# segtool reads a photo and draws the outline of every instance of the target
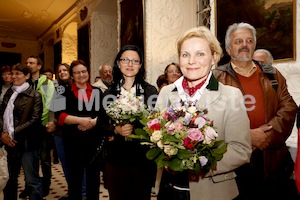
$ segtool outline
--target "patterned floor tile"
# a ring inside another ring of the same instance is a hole
[[[53,164],[52,167],[52,174],[50,190],[48,197],[44,197],[44,200],[56,200],[68,193],[67,192],[67,185],[66,183],[64,174],[61,166],[60,163],[58,164]],[[100,182],[100,199],[103,200],[108,200],[109,198],[108,191],[104,188],[102,179],[101,175]],[[18,179],[19,185],[18,183],[18,188],[19,194],[24,188],[24,174],[22,169],[20,175]],[[0,193],[0,200],[3,200],[3,194]],[[156,200],[156,197],[152,197],[151,200]]]

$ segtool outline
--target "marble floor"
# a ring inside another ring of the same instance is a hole
[[[48,196],[44,197],[44,200],[56,200],[68,193],[67,192],[67,186],[62,168],[60,163],[56,164],[52,164],[52,177],[50,189],[50,192]],[[101,182],[100,187],[100,199],[103,200],[109,199],[108,191],[105,189],[103,184],[102,177],[100,177]],[[24,188],[24,174],[22,170],[21,169],[20,177],[19,175],[18,182],[19,182],[18,186],[19,194]],[[156,200],[156,196],[152,196],[151,200]],[[3,196],[4,195],[0,194],[0,200],[3,200]]]

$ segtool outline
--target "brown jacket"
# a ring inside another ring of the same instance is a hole
[[[260,83],[263,89],[265,100],[265,123],[273,126],[273,129],[267,133],[270,138],[270,146],[265,150],[263,152],[264,163],[260,163],[264,168],[264,179],[267,180],[282,178],[283,168],[286,163],[287,156],[290,156],[285,143],[286,139],[290,136],[294,123],[297,110],[297,106],[288,91],[286,81],[280,72],[270,65],[260,65],[259,63],[255,62],[262,70],[263,73],[260,74]],[[233,86],[239,88],[242,92],[245,95],[240,83],[230,63],[218,67],[218,68],[213,71],[215,77],[224,84]],[[276,89],[272,86],[271,82],[277,82],[278,84]],[[256,161],[252,154],[252,161]]]

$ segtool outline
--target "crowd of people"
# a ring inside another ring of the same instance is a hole
[[[49,69],[42,71],[43,63],[38,56],[29,56],[24,64],[1,67],[2,78],[0,94],[0,123],[1,143],[7,151],[9,179],[3,191],[4,200],[18,200],[18,177],[22,166],[25,174],[25,187],[19,198],[24,198],[28,196],[30,200],[41,200],[48,195],[51,182],[51,151],[56,152],[52,155],[61,162],[69,192],[59,200],[99,200],[100,172],[104,173],[104,183],[111,200],[150,200],[152,192],[157,192],[157,200],[216,200],[285,199],[294,200],[299,199],[300,183],[300,160],[297,155],[296,166],[285,142],[292,132],[295,120],[299,130],[300,108],[296,104],[288,90],[285,78],[272,64],[274,59],[269,51],[264,49],[256,49],[256,29],[248,23],[235,23],[228,27],[225,38],[225,49],[231,59],[226,65],[217,66],[224,53],[219,42],[209,29],[203,26],[190,29],[181,35],[177,43],[178,63],[172,62],[165,67],[164,71],[157,79],[157,88],[145,80],[146,76],[144,54],[141,48],[135,45],[126,45],[121,48],[115,57],[113,65],[105,64],[99,67],[99,77],[91,82],[90,77],[90,68],[83,60],[75,60],[69,65],[65,63],[58,64],[55,73]],[[146,158],[146,154],[150,147],[141,144],[139,139],[128,140],[128,136],[144,126],[138,122],[118,124],[106,113],[106,107],[103,102],[111,102],[120,95],[142,97],[144,104],[149,108],[163,110],[179,99],[185,104],[205,105],[208,112],[207,117],[212,120],[217,128],[218,140],[224,140],[228,148],[222,158],[216,164],[216,168],[201,176],[192,174],[187,170],[180,172],[174,172],[167,167],[157,168],[155,162]],[[296,181],[292,177],[294,170]]]

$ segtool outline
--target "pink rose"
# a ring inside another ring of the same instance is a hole
[[[160,130],[161,126],[160,125],[160,121],[158,119],[154,119],[150,121],[147,123],[147,125],[150,131],[151,130]]]
[[[198,128],[190,128],[188,131],[188,136],[191,140],[198,141],[202,141],[204,138],[202,134]]]

